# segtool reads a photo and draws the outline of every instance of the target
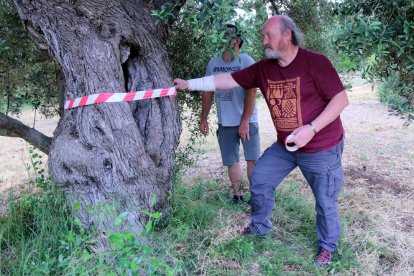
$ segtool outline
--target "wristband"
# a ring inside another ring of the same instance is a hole
[[[204,77],[202,78],[192,79],[188,80],[188,88],[189,90],[204,91],[213,91],[217,90],[215,88],[214,77],[213,75],[211,76]]]
[[[317,132],[316,128],[314,127],[312,123],[309,123],[309,125],[311,128],[314,134],[318,133]]]

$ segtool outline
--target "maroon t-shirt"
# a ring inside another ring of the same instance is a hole
[[[246,89],[259,87],[267,102],[278,137],[278,141],[283,144],[286,137],[294,130],[299,127],[310,123],[322,112],[333,97],[344,90],[342,83],[336,71],[329,60],[324,56],[318,53],[302,48],[299,48],[297,55],[293,61],[286,67],[282,67],[278,64],[277,60],[271,59],[262,60],[240,71],[232,73],[234,80],[242,87]],[[304,147],[298,150],[302,152],[317,152],[329,149],[341,142],[344,132],[340,118],[338,118],[318,132],[308,144]]]

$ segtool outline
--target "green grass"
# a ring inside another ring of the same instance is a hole
[[[181,274],[234,275],[250,275],[256,273],[264,275],[309,274],[345,272],[358,265],[354,251],[351,245],[342,241],[332,264],[326,271],[321,271],[315,268],[314,261],[316,250],[315,218],[313,198],[308,195],[303,195],[300,191],[301,183],[291,181],[284,184],[285,188],[276,193],[276,205],[273,215],[274,229],[269,237],[262,241],[255,238],[240,237],[236,232],[235,225],[239,216],[249,211],[247,206],[236,206],[228,204],[228,191],[224,188],[220,188],[217,182],[201,183],[196,183],[191,187],[176,186],[175,197],[175,209],[171,219],[154,234],[154,240],[157,244],[159,257],[169,258],[175,266],[175,272]],[[345,216],[344,224],[350,223]]]
[[[94,275],[98,274],[109,275],[125,275],[128,271],[135,275],[137,270],[146,270],[148,274],[167,273],[170,269],[160,260],[153,258],[152,248],[145,245],[140,240],[128,232],[108,232],[108,238],[112,247],[108,252],[97,252],[98,247],[96,242],[100,236],[93,231],[85,231],[76,218],[72,217],[66,205],[63,194],[45,184],[43,190],[30,194],[21,194],[19,199],[11,197],[7,216],[0,219],[0,275]]]
[[[151,244],[149,256],[156,267],[158,263],[167,265],[174,275],[206,274],[211,275],[283,275],[345,273],[359,264],[356,260],[355,247],[342,241],[332,264],[328,269],[323,271],[316,269],[313,263],[316,244],[314,203],[310,193],[304,193],[304,184],[296,181],[286,181],[275,195],[276,205],[273,215],[274,228],[270,236],[263,240],[252,237],[240,237],[236,231],[245,223],[239,221],[240,217],[248,217],[249,208],[247,204],[241,206],[229,204],[228,188],[215,181],[194,183],[191,187],[183,187],[177,177],[173,196],[173,212],[170,218],[162,222],[150,236]],[[112,271],[123,274],[113,263],[108,263],[108,257],[129,254],[128,257],[139,257],[143,255],[137,251],[126,251],[122,247],[108,255],[95,254],[93,250],[94,235],[88,234],[79,227],[76,219],[72,217],[65,206],[63,195],[53,189],[46,189],[33,194],[22,194],[19,199],[11,197],[8,216],[0,220],[0,275],[65,274],[71,275],[108,273]],[[343,226],[351,225],[359,218],[351,214],[343,214]],[[392,258],[390,254],[384,251],[384,258]]]
[[[22,194],[19,199],[11,197],[8,216],[0,221],[0,275],[20,275],[59,274],[64,272],[69,265],[76,266],[76,263],[70,263],[68,257],[82,249],[82,242],[87,239],[78,231],[70,218],[61,193],[51,190],[50,191],[31,194]],[[80,272],[85,270],[81,267],[75,267]],[[73,239],[67,239],[72,232]]]

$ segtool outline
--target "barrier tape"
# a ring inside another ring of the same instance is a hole
[[[285,146],[288,151],[293,152],[298,150],[300,148],[292,141],[293,142],[289,142],[294,139],[294,135],[292,134],[291,134],[285,138]]]
[[[133,92],[121,93],[102,93],[84,96],[69,100],[65,101],[64,110],[78,107],[100,103],[113,102],[126,102],[153,98],[170,96],[171,99],[177,94],[175,87],[168,87],[170,88],[154,89]]]

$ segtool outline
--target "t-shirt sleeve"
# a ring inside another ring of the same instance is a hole
[[[212,61],[211,59],[206,68],[205,76],[209,76],[212,75]]]
[[[257,63],[254,64],[236,72],[234,72],[231,74],[233,78],[239,85],[245,89],[247,89],[254,88],[259,86],[258,81],[258,68]]]
[[[254,64],[254,59],[250,56],[246,54],[245,54],[243,58],[242,68],[245,68],[253,64]]]
[[[313,59],[311,66],[312,74],[316,84],[318,90],[322,97],[326,100],[330,100],[336,95],[343,91],[344,91],[344,87],[337,72],[333,66],[329,59],[322,55],[318,55],[318,59]]]

